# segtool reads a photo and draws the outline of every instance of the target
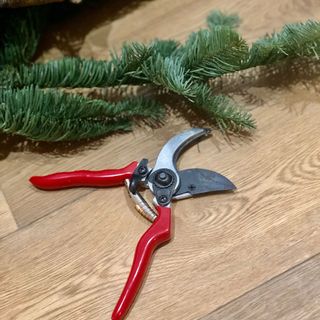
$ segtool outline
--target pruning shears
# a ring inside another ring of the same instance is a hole
[[[141,237],[137,245],[131,269],[126,283],[112,315],[112,320],[120,320],[124,319],[138,292],[154,251],[158,246],[170,240],[171,236],[171,201],[182,199],[213,192],[234,190],[236,188],[233,183],[219,173],[204,169],[195,168],[183,170],[178,170],[176,166],[177,159],[184,148],[197,140],[210,134],[210,129],[194,128],[183,132],[171,138],[162,148],[157,158],[153,168],[149,166],[148,159],[143,159],[139,162],[135,161],[120,169],[95,171],[82,170],[78,171],[56,173],[44,176],[32,176],[29,181],[35,186],[41,189],[50,190],[82,186],[97,187],[107,187],[125,184],[131,198],[134,202],[138,211],[152,223],[148,230]],[[148,188],[154,196],[153,201],[154,209],[144,198],[139,191],[143,188]]]

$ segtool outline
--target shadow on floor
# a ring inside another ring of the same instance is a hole
[[[241,97],[241,103],[245,105],[248,110],[252,110],[258,107],[263,106],[266,102],[256,95],[249,91],[250,88],[265,88],[273,90],[276,92],[285,90],[289,92],[295,85],[299,85],[305,89],[306,93],[311,92],[320,93],[320,84],[319,80],[320,72],[320,64],[316,59],[298,59],[282,61],[270,66],[264,66],[242,71],[234,74],[227,75],[212,82],[213,91],[229,95],[236,95]],[[301,95],[298,99],[302,100],[305,99],[305,95]],[[272,98],[270,95],[270,101]]]
[[[83,45],[86,35],[92,30],[104,24],[107,24],[135,10],[146,3],[153,0],[119,0],[115,1],[95,0],[89,0],[80,5],[74,5],[69,3],[63,4],[55,4],[51,5],[50,14],[50,22],[40,43],[36,58],[40,56],[49,49],[55,47],[59,49],[64,55],[71,56],[76,56]]]

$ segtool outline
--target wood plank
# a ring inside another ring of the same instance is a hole
[[[1,238],[17,230],[17,226],[11,211],[7,203],[6,199],[1,191],[0,192],[0,238]]]
[[[22,153],[12,153],[5,159],[3,168],[5,172],[2,178],[2,188],[10,207],[19,226],[22,227],[93,191],[88,188],[66,190],[63,192],[49,192],[36,190],[27,180],[33,175],[39,175],[62,171],[70,171],[78,169],[89,169],[96,170],[110,168],[116,168],[124,166],[134,160],[143,158],[146,154],[155,157],[156,150],[154,146],[160,143],[154,138],[152,138],[152,130],[141,129],[129,134],[117,135],[103,139],[100,145],[92,145],[84,146],[74,154],[72,149],[63,154],[59,153],[53,153],[51,149],[52,144],[42,153],[33,152],[29,150]]]
[[[48,50],[41,55],[43,59],[54,58],[62,54],[61,43],[57,45],[57,37],[65,44],[70,42],[72,44],[77,37],[84,42],[80,49],[80,56],[102,58],[107,56],[108,49],[119,48],[124,41],[138,40],[147,41],[156,38],[174,38],[183,41],[189,33],[205,25],[205,18],[211,10],[217,9],[229,12],[237,12],[244,19],[240,31],[250,41],[271,31],[280,29],[284,23],[293,22],[310,18],[320,18],[320,8],[316,0],[312,0],[307,3],[289,0],[283,1],[272,1],[272,14],[270,14],[270,3],[259,0],[251,1],[249,5],[244,6],[242,1],[203,0],[199,6],[198,1],[188,0],[173,1],[169,0],[158,0],[130,5],[125,1],[115,3],[110,1],[100,5],[99,10],[93,9],[78,15],[56,27],[45,38],[49,42],[43,47]],[[165,132],[174,134],[181,128],[187,127],[185,119],[181,120],[182,125],[177,125],[173,128],[168,118],[168,126],[161,130],[144,130],[136,129],[134,133],[120,136],[116,135],[102,140],[97,145],[73,147],[69,145],[60,148],[53,144],[49,144],[38,148],[30,143],[17,138],[6,141],[1,141],[2,163],[0,170],[0,183],[18,225],[22,227],[87,194],[90,190],[71,190],[63,194],[56,194],[36,193],[27,181],[31,175],[76,168],[97,168],[116,167],[124,165],[133,158],[155,155],[160,144],[165,139],[157,140]],[[268,91],[263,92],[270,104],[286,104],[285,100],[289,94],[293,101],[302,101],[298,93],[293,95],[288,88],[284,89],[281,102]],[[243,103],[248,107],[258,107],[260,102],[252,103],[247,100]],[[260,95],[255,92],[254,83],[252,88],[247,88],[253,98]],[[301,91],[305,100],[309,91],[305,88]],[[66,39],[61,36],[71,34],[76,38]],[[176,100],[168,103],[176,108]],[[52,48],[56,45],[61,49]],[[277,79],[279,86],[281,80]],[[282,81],[287,81],[284,76]]]
[[[186,152],[179,163],[181,167],[199,166],[214,169],[227,175],[238,185],[239,192],[182,201],[174,205],[175,223],[175,238],[171,243],[158,251],[142,291],[128,319],[197,319],[201,317],[319,252],[320,204],[314,195],[320,192],[320,165],[319,158],[320,142],[317,136],[320,107],[311,104],[306,106],[302,114],[298,116],[276,105],[255,109],[255,115],[259,121],[259,134],[249,142],[238,141],[231,144],[216,137],[206,140]],[[0,255],[2,262],[0,269],[1,288],[0,299],[0,318],[33,319],[99,319],[109,317],[129,270],[135,244],[147,225],[134,211],[124,188],[95,190],[61,209],[0,241]],[[166,139],[170,133],[167,125],[158,139]]]
[[[301,77],[299,70],[284,71],[273,74],[253,72],[250,80],[240,85],[241,79],[231,78],[237,88],[236,98],[242,100],[257,119],[258,129],[252,137],[231,137],[227,140],[215,131],[212,137],[191,148],[179,161],[180,168],[201,167],[218,171],[230,178],[238,187],[238,192],[182,201],[174,205],[175,225],[175,237],[172,242],[157,252],[147,279],[128,319],[163,320],[195,320],[222,306],[309,258],[319,252],[320,205],[316,195],[320,193],[319,118],[320,114],[318,80],[314,77],[303,78],[308,72],[307,68]],[[136,214],[123,188],[94,190],[86,188],[53,192],[44,192],[33,189],[27,182],[29,175],[81,168],[98,169],[123,166],[129,162],[144,157],[154,160],[161,146],[169,137],[190,126],[189,118],[178,113],[167,118],[167,124],[157,129],[136,128],[133,133],[111,136],[101,140],[100,145],[81,146],[72,150],[66,145],[63,150],[49,144],[35,152],[22,142],[12,141],[7,143],[0,169],[0,184],[20,229],[0,240],[0,319],[78,319],[99,319],[109,317],[127,276],[137,240],[148,224]],[[271,1],[254,0],[244,6],[241,0],[229,1],[181,1],[158,0],[142,4],[113,22],[107,21],[85,34],[85,43],[80,52],[83,56],[104,57],[107,47],[118,47],[124,39],[146,40],[156,37],[173,37],[183,40],[187,33],[203,25],[204,18],[212,8],[238,12],[245,19],[241,29],[249,41],[274,28],[278,30],[283,23],[320,16],[320,8],[317,1]],[[83,15],[70,22],[78,28],[79,21],[85,20]]]
[[[320,305],[319,301],[320,293],[320,282],[319,278],[320,270],[320,255],[318,255],[271,280],[259,287],[244,295],[204,317],[200,320],[231,320],[235,319],[240,320],[315,320],[320,318]]]

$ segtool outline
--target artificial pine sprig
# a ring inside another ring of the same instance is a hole
[[[240,70],[242,63],[248,59],[248,45],[235,30],[227,26],[219,26],[221,25],[205,30],[201,30],[190,35],[183,48],[182,63],[189,71],[193,77],[203,79],[219,77],[227,73],[231,73]]]
[[[242,69],[246,69],[246,68],[269,64],[288,58],[311,57],[319,58],[320,50],[320,22],[309,20],[304,23],[298,23],[285,25],[279,33],[274,33],[254,42],[250,50],[249,57],[242,67]]]
[[[168,57],[164,57],[159,54],[150,57],[141,67],[143,69],[141,70],[146,79],[156,85],[165,87],[167,89],[175,93],[177,93],[186,97],[190,97],[192,94],[191,88],[192,84],[192,80],[188,76],[185,67],[181,64],[181,59],[177,58]]]
[[[193,85],[191,89],[195,92],[194,97],[195,95],[194,105],[210,118],[214,120],[215,123],[219,128],[222,132],[224,132],[231,129],[233,131],[238,131],[255,128],[254,122],[250,113],[244,111],[239,108],[232,99],[224,95],[213,95],[211,87],[205,83],[201,83]]]
[[[79,95],[70,94],[52,89],[42,89],[33,86],[20,89],[8,89],[0,90],[0,131],[22,135],[34,140],[47,141],[78,140],[85,138],[92,138],[116,131],[130,130],[134,119],[146,118],[152,121],[157,121],[161,120],[164,114],[164,110],[157,102],[148,100],[143,98],[134,98],[125,100],[115,103],[111,103],[101,100],[89,99]]]
[[[97,136],[117,130],[129,129],[132,118],[137,116],[156,119],[163,113],[158,103],[142,100],[130,100],[114,104],[99,100],[92,100],[75,95],[61,93],[60,89],[71,88],[111,87],[125,85],[138,85],[151,84],[162,87],[187,99],[191,107],[203,113],[224,132],[230,130],[234,131],[255,128],[255,123],[250,114],[240,108],[229,97],[214,93],[208,83],[209,79],[220,77],[226,74],[253,67],[273,63],[283,59],[309,56],[318,58],[320,42],[320,23],[312,21],[284,26],[282,31],[273,34],[257,41],[250,47],[235,29],[241,20],[235,15],[224,15],[220,12],[214,12],[207,18],[208,28],[191,34],[184,44],[171,40],[155,40],[148,44],[137,43],[125,44],[120,54],[112,53],[110,61],[101,61],[68,57],[39,64],[13,66],[12,64],[4,66],[0,70],[0,130],[23,135],[36,140],[71,140]]]

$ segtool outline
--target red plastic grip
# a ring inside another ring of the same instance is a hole
[[[104,187],[120,185],[124,183],[125,179],[130,179],[134,171],[138,165],[138,161],[134,161],[127,166],[119,169],[111,169],[96,171],[82,170],[70,172],[64,172],[56,173],[44,176],[34,176],[29,179],[31,183],[38,188],[48,190],[60,189],[65,188],[85,186],[96,187]]]
[[[154,251],[161,244],[170,240],[171,236],[171,209],[167,207],[156,206],[158,217],[140,239],[137,245],[130,273],[124,288],[115,308],[112,315],[112,320],[123,320],[133,302],[143,281],[143,279]]]

